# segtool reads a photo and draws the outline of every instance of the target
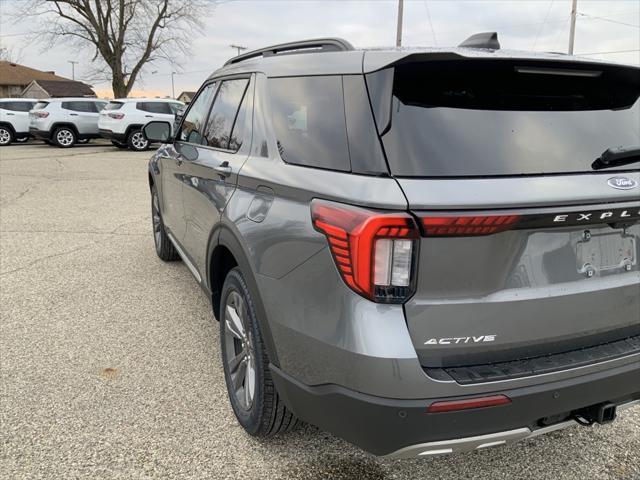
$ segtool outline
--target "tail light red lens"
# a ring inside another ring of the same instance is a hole
[[[471,236],[488,235],[508,230],[518,223],[521,217],[518,215],[491,215],[475,216],[469,215],[467,216],[428,216],[422,218],[422,222],[426,236]]]
[[[113,119],[123,119],[125,116],[125,114],[123,113],[108,113],[108,116]]]
[[[488,407],[511,404],[511,399],[504,395],[493,395],[491,396],[449,401],[438,401],[431,404],[427,409],[427,413],[440,413]]]
[[[36,111],[35,114],[36,117],[41,118],[45,118],[49,116],[49,112],[43,111]]]
[[[384,213],[327,201],[314,200],[311,205],[312,222],[315,228],[326,236],[336,265],[345,283],[357,293],[376,302],[391,303],[401,303],[413,294],[414,260],[419,234],[413,218],[404,212]]]

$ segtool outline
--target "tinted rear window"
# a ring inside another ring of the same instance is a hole
[[[342,76],[319,76],[315,77],[276,78],[269,79],[269,88],[273,121],[278,147],[281,157],[285,162],[300,165],[335,170],[350,171],[350,163],[347,139],[343,95]]]
[[[0,109],[12,111],[23,112],[27,112],[33,108],[35,102],[28,102],[12,101],[10,102],[0,102]]]
[[[247,79],[235,79],[222,82],[215,98],[207,123],[205,130],[205,137],[207,141],[207,145],[217,148],[234,150],[235,151],[239,148],[242,142],[242,133],[241,128],[244,124],[244,118],[241,118],[237,128],[234,128],[238,114],[249,80]],[[232,139],[232,129],[234,130],[235,135]]]
[[[163,114],[174,114],[167,102],[137,102],[136,107],[139,111],[140,110],[152,113]]]
[[[97,107],[95,102],[78,101],[70,101],[68,102],[62,102],[61,106],[63,109],[81,112],[85,112],[94,113],[98,111]]]
[[[609,148],[640,145],[640,75],[637,69],[590,66],[525,64],[515,61],[494,62],[466,60],[407,64],[396,66],[393,81],[390,127],[382,137],[392,173],[399,176],[439,177],[444,176],[486,176],[585,172],[592,171],[591,163]]]
[[[121,108],[124,104],[123,102],[117,102],[111,101],[113,102],[109,102],[104,109],[105,110],[109,111],[113,110],[117,110]]]

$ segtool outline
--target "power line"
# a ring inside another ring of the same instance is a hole
[[[438,46],[438,42],[437,41],[436,36],[431,17],[430,11],[427,0],[423,0],[426,9],[428,21],[430,26],[431,31],[435,47],[436,46]]]
[[[545,16],[543,21],[539,28],[534,41],[533,44],[532,50],[535,50],[536,45],[539,37],[547,21],[553,5],[554,1],[555,0],[551,0]]]
[[[636,28],[640,28],[640,25],[636,25],[618,21],[603,17],[595,16],[590,15],[582,13],[578,13],[578,15],[586,17],[590,19],[594,19],[601,20],[608,22],[627,26]]]
[[[612,54],[623,53],[640,52],[640,49],[632,49],[630,50],[620,50],[616,51],[598,52],[579,53],[575,54],[581,56],[592,55],[597,55]]]

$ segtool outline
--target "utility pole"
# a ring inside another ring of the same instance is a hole
[[[231,44],[230,47],[236,49],[237,49],[237,55],[239,56],[242,50],[247,50],[247,47],[245,46],[233,44]]]
[[[571,55],[573,55],[574,50],[575,28],[577,12],[577,0],[572,0],[571,21],[568,52]]]
[[[403,0],[398,0],[398,5],[397,24],[396,47],[400,47],[402,42],[402,34],[403,12]]]
[[[172,98],[175,99],[175,93],[174,80],[174,76],[176,73],[177,72],[173,71],[171,73],[172,92]]]
[[[70,63],[72,66],[72,79],[75,80],[75,64],[80,63],[76,61],[73,61],[69,60],[68,63]]]

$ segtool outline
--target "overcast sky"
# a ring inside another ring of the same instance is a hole
[[[395,45],[397,0],[322,1],[300,0],[273,1],[269,0],[237,0],[225,2],[212,11],[201,36],[195,36],[191,57],[179,59],[181,64],[175,76],[175,92],[177,96],[182,90],[195,90],[209,74],[235,53],[229,44],[240,44],[252,49],[283,42],[314,37],[335,36],[345,38],[357,47]],[[571,0],[511,0],[493,1],[405,0],[403,42],[405,46],[454,46],[476,31],[497,31],[503,48],[567,52]],[[575,53],[632,64],[640,65],[640,0],[619,0],[601,1],[578,0],[578,13],[575,46]],[[39,45],[27,45],[24,34],[30,30],[29,22],[14,22],[6,13],[20,5],[20,0],[0,0],[0,44],[18,54],[20,63],[43,70],[53,70],[60,75],[71,77],[71,66],[67,60],[79,60],[75,76],[81,80],[90,60],[89,54],[72,50],[66,45],[42,53]],[[171,95],[171,68],[169,64],[160,63],[148,68],[131,95]],[[109,84],[92,84],[101,96],[110,95]]]

